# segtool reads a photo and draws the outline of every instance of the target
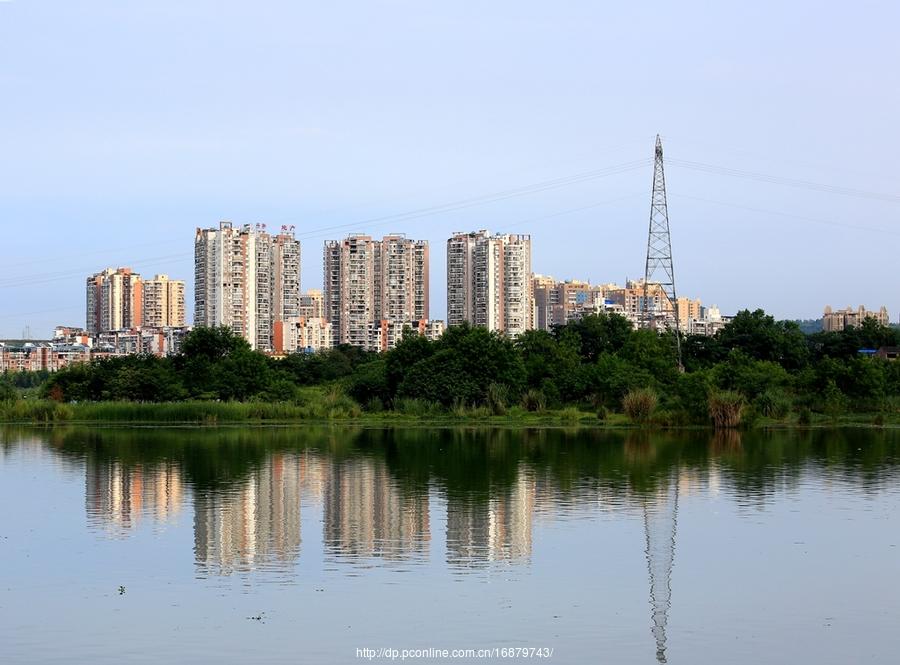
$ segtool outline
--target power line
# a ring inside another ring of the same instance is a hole
[[[378,226],[428,217],[433,215],[442,214],[530,195],[624,173],[641,168],[650,163],[647,158],[613,166],[601,168],[492,193],[413,210],[342,224],[329,226],[298,233],[294,237],[308,240],[320,237],[321,233],[354,228]],[[0,289],[25,285],[47,283],[85,274],[85,270],[70,270],[59,272],[0,278]],[[160,263],[170,263],[193,256],[192,252],[146,259],[129,262],[133,266],[155,262]]]
[[[811,190],[834,194],[857,197],[894,203],[900,203],[900,196],[891,194],[872,192],[851,188],[754,172],[691,161],[674,159],[668,159],[667,163],[675,166],[706,173],[717,175],[740,178],[761,182]]]
[[[671,196],[731,207],[757,213],[781,216],[816,223],[857,230],[895,235],[900,235],[900,231],[852,224],[780,211],[751,206],[678,193],[672,193]]]
[[[311,237],[326,231],[344,230],[352,228],[379,226],[391,223],[401,222],[493,203],[533,194],[632,171],[650,164],[648,159],[642,159],[618,165],[535,183],[525,186],[447,203],[395,214],[371,218],[354,222],[325,227],[296,234],[297,238]]]

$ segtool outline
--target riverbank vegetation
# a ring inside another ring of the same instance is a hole
[[[872,320],[840,332],[804,334],[794,322],[777,321],[760,310],[742,311],[714,337],[688,336],[682,338],[684,372],[678,369],[674,334],[633,329],[621,316],[589,316],[549,332],[531,330],[514,341],[473,326],[452,327],[436,342],[410,334],[393,350],[379,355],[345,345],[326,352],[273,358],[251,350],[245,341],[223,328],[197,328],[186,338],[180,355],[167,358],[140,355],[111,358],[73,366],[46,377],[23,398],[22,390],[37,380],[13,374],[19,388],[0,381],[0,421],[80,421],[225,423],[253,421],[342,420],[454,422],[458,421],[626,425],[737,427],[757,424],[900,423],[900,362],[860,354],[860,350],[900,345],[899,333]]]

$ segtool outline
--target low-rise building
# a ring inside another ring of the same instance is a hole
[[[437,340],[444,333],[445,325],[442,320],[424,320],[401,323],[393,321],[383,320],[373,323],[369,326],[367,350],[378,352],[384,352],[394,348],[403,338],[404,332],[408,331],[412,334],[423,336],[432,341]]]
[[[310,353],[330,349],[333,345],[333,331],[332,324],[323,317],[308,317],[300,316],[277,322],[274,331],[274,353],[281,354],[303,352]]]

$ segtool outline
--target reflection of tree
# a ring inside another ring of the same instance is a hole
[[[898,477],[900,433],[889,430],[822,430],[722,432],[712,437],[707,430],[671,432],[492,428],[361,428],[337,427],[267,428],[73,428],[3,428],[0,443],[7,452],[26,445],[41,446],[75,466],[103,475],[113,468],[124,480],[157,468],[177,473],[187,496],[202,495],[219,502],[266,470],[274,454],[302,454],[322,462],[314,494],[322,497],[328,467],[365,458],[378,473],[362,483],[380,483],[389,499],[384,510],[392,513],[410,506],[433,490],[441,493],[463,514],[485,515],[492,501],[517,492],[524,474],[534,482],[534,505],[547,514],[573,506],[613,505],[640,508],[642,499],[666,485],[676,469],[680,477],[707,478],[713,467],[724,486],[742,502],[763,507],[781,487],[795,485],[805,473],[825,473],[833,480],[860,483],[875,490],[888,478]]]
[[[449,495],[454,493],[485,501],[498,491],[515,486],[521,468],[527,468],[549,491],[570,497],[602,487],[605,491],[624,494],[654,491],[674,468],[690,468],[703,473],[713,461],[739,496],[759,503],[785,482],[794,482],[806,468],[825,469],[832,476],[875,486],[887,476],[897,475],[899,434],[889,430],[832,430],[726,432],[710,440],[706,430],[674,432],[483,428],[398,428],[364,429],[342,427],[182,429],[128,429],[70,427],[64,428],[4,428],[1,440],[6,449],[28,437],[46,442],[60,456],[79,466],[89,459],[95,464],[119,463],[125,470],[137,465],[174,464],[179,468],[186,488],[220,493],[244,481],[275,451],[312,451],[335,462],[364,454],[382,462],[399,492],[411,496],[422,494],[433,484]]]

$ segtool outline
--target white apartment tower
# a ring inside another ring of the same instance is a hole
[[[514,337],[533,327],[533,309],[532,305],[533,287],[531,275],[531,240],[529,235],[504,234],[492,236],[486,229],[478,232],[454,234],[447,242],[447,301],[448,325],[458,325],[465,322]]]
[[[366,235],[352,235],[343,240],[326,242],[324,249],[324,310],[326,319],[332,324],[335,345],[344,344],[365,347],[369,345],[371,324],[386,322],[402,325],[427,319],[429,314],[428,287],[429,254],[427,242],[408,239],[401,234],[387,235],[380,241]]]
[[[229,222],[220,222],[218,229],[197,229],[195,236],[195,325],[208,327],[224,325],[245,338],[255,350],[273,351],[275,323],[299,316],[300,286],[300,245],[288,227],[282,227],[280,235],[270,235],[261,224],[235,227]]]

